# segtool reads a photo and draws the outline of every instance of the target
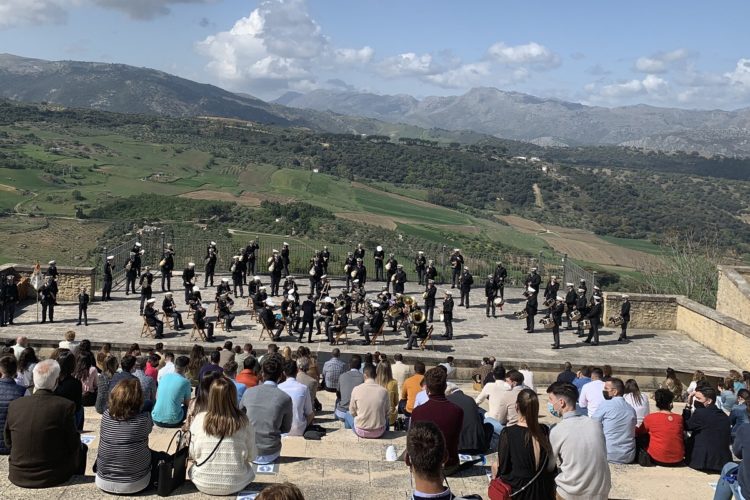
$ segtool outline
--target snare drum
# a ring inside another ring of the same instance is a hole
[[[591,329],[591,321],[588,319],[584,319],[579,322],[579,324],[582,329],[586,330]]]

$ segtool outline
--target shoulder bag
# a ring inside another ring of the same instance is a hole
[[[540,467],[533,478],[521,488],[514,492],[512,490],[511,486],[499,477],[493,478],[488,487],[488,496],[490,500],[508,500],[522,492],[527,488],[541,475],[542,471],[546,468],[549,457],[545,456],[544,460],[541,460]]]
[[[173,436],[167,448],[166,452],[158,452],[156,457],[157,461],[155,469],[156,480],[154,482],[159,496],[168,496],[176,489],[183,485],[186,479],[186,469],[189,452],[190,432],[186,431],[178,430]],[[170,448],[176,438],[176,451],[172,454],[168,453]]]

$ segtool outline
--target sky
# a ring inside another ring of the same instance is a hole
[[[0,0],[0,51],[39,59],[99,61],[148,67],[270,100],[288,91],[306,92],[317,89],[362,91],[380,94],[408,94],[418,97],[462,94],[473,87],[490,87],[602,106],[642,104],[699,109],[735,109],[750,106],[750,1],[734,0],[719,2],[661,0],[618,2],[596,0],[536,1],[481,0]]]

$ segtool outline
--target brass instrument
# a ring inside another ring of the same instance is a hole
[[[609,322],[610,326],[616,327],[621,326],[624,322],[624,318],[620,315],[614,315],[609,318]]]
[[[337,309],[346,307],[346,301],[342,299],[336,302],[336,307]]]
[[[414,310],[410,315],[410,319],[412,324],[417,325],[423,323],[426,319],[426,317],[423,311],[419,310]]]
[[[576,322],[581,321],[582,317],[582,315],[580,311],[578,310],[576,310],[572,312],[571,316],[571,320]]]
[[[391,278],[391,282],[395,283],[396,279],[396,275],[394,273]]]
[[[427,299],[428,297],[428,292],[425,291],[422,295],[423,300],[424,299]]]
[[[357,272],[358,271],[354,270],[352,272],[351,270],[350,277],[353,279],[357,277]]]
[[[312,277],[314,277],[316,273],[315,274],[315,270],[314,266],[312,267],[311,267],[309,271],[309,275]]]
[[[543,328],[548,329],[553,329],[555,325],[554,320],[551,318],[543,318],[538,322],[543,325]]]
[[[349,273],[350,266],[349,264],[345,264],[344,267],[344,273]]]
[[[524,309],[525,310],[515,312],[514,315],[515,319],[526,319],[528,316],[528,312]]]
[[[401,315],[402,309],[399,307],[394,305],[390,307],[387,311],[387,315],[392,318],[395,318]]]
[[[268,266],[268,271],[269,273],[273,273],[275,269],[275,261],[273,257],[269,257],[269,258],[267,261],[267,263],[271,265]]]
[[[404,304],[410,308],[414,307],[417,301],[413,297],[409,296],[404,296],[402,300]]]
[[[493,302],[495,306],[502,306],[504,303],[504,299],[499,297],[498,297],[494,299]]]
[[[588,319],[584,319],[579,322],[579,326],[583,329],[590,329],[591,327],[591,321]]]
[[[390,271],[391,267],[391,261],[388,261],[385,265],[385,269],[386,271]]]

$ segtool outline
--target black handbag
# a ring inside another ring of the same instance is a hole
[[[157,480],[155,485],[159,496],[168,496],[176,489],[183,485],[186,479],[186,474],[187,462],[189,454],[190,432],[185,432],[178,430],[171,439],[166,451],[157,464]],[[172,454],[168,453],[170,448],[176,438],[176,451]]]

